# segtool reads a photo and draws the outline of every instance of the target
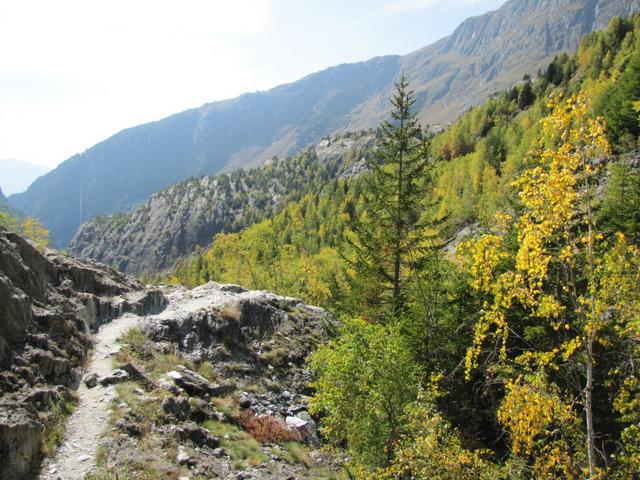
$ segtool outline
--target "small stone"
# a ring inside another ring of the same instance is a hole
[[[250,394],[246,392],[242,392],[239,397],[239,406],[242,408],[248,408],[253,404]]]
[[[92,459],[92,456],[86,454],[78,457],[78,461],[80,462],[84,462]]]
[[[88,388],[93,388],[97,385],[98,381],[98,377],[96,373],[90,373],[84,377],[83,381]]]
[[[180,465],[183,465],[189,462],[191,458],[186,452],[182,446],[178,446],[178,453],[176,458],[176,462]]]
[[[221,448],[215,448],[213,451],[213,455],[219,458],[221,458],[225,456],[226,454],[225,450]]]

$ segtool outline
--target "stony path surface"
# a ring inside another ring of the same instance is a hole
[[[55,456],[43,463],[39,480],[82,480],[86,474],[95,464],[95,452],[99,444],[101,435],[107,423],[110,412],[110,404],[115,395],[115,386],[103,387],[99,385],[89,390],[82,382],[77,392],[79,402],[77,407],[66,423],[65,441],[60,445]],[[85,374],[95,373],[99,377],[107,375],[112,371],[112,357],[118,350],[118,338],[128,330],[141,322],[145,318],[134,315],[125,315],[101,327],[99,331],[94,335],[94,354],[88,365]]]
[[[95,465],[95,452],[100,443],[101,436],[108,423],[112,400],[116,397],[115,386],[104,387],[99,384],[93,388],[89,388],[82,382],[76,393],[79,400],[77,408],[67,421],[65,433],[65,440],[58,449],[54,457],[43,461],[39,480],[82,480]],[[235,294],[230,291],[224,291],[212,285],[205,285],[190,290],[180,287],[168,288],[163,292],[168,302],[166,308],[158,314],[144,317],[127,314],[103,325],[93,337],[95,351],[83,375],[94,373],[100,378],[109,374],[113,371],[112,359],[119,349],[118,339],[131,328],[139,325],[143,322],[150,322],[168,318],[184,319],[188,314],[213,305],[222,306],[236,295],[248,298],[270,295],[274,295],[265,292],[245,291]]]

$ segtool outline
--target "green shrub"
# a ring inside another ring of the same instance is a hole
[[[385,465],[390,457],[393,443],[401,434],[405,406],[416,399],[420,381],[420,369],[412,357],[411,349],[406,340],[399,332],[398,328],[369,323],[359,319],[346,321],[340,336],[321,347],[312,355],[311,366],[317,375],[314,385],[317,391],[310,404],[310,411],[317,413],[327,413],[321,422],[321,430],[325,438],[334,445],[339,446],[346,442],[351,457],[359,463],[374,467]]]

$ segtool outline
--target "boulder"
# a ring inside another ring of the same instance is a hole
[[[314,447],[320,447],[320,440],[318,436],[318,431],[316,422],[313,419],[305,410],[296,415],[286,417],[285,421],[288,427],[299,432],[304,440]]]
[[[98,381],[98,377],[96,373],[93,373],[86,375],[83,380],[84,384],[89,388],[93,388],[97,385]]]
[[[213,451],[213,455],[218,458],[222,458],[226,456],[226,451],[222,448],[218,447],[220,448],[215,448]]]
[[[203,447],[205,446],[215,450],[219,445],[219,439],[206,429],[197,425],[193,422],[188,422],[176,428],[176,436],[182,441],[189,441],[198,447]]]
[[[151,379],[141,368],[130,363],[128,363],[118,367],[119,369],[124,371],[128,374],[130,379],[139,383],[149,390],[155,388],[154,382]]]
[[[203,397],[207,395],[212,396],[224,396],[234,391],[236,387],[232,385],[215,385],[211,383],[203,376],[180,365],[177,368],[178,371],[173,371],[167,372],[167,376],[174,380],[176,385],[192,396],[196,396]]]
[[[39,411],[50,409],[61,402],[63,398],[68,396],[68,391],[65,387],[59,386],[57,387],[37,387],[25,393],[22,400],[22,404],[33,406]]]
[[[186,420],[189,416],[191,409],[188,398],[182,397],[177,398],[172,396],[167,396],[162,402],[161,407],[164,412],[173,417],[178,421],[182,421]]]
[[[104,377],[100,378],[98,382],[103,386],[107,386],[126,381],[130,379],[129,374],[125,371],[121,369],[115,369],[108,375]]]
[[[197,373],[182,367],[179,372],[177,371],[171,371],[166,374],[173,380],[177,386],[181,388],[190,395],[203,396],[209,394],[212,386],[207,379]]]
[[[0,478],[8,480],[16,480],[28,478],[37,466],[41,458],[41,437],[43,430],[42,424],[38,421],[34,412],[26,408],[7,402],[0,405]]]
[[[247,392],[241,392],[241,393],[239,397],[239,406],[242,408],[250,408],[254,402],[251,395]]]

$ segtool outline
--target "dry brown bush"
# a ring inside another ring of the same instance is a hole
[[[289,429],[283,421],[273,416],[267,415],[256,416],[249,410],[242,411],[238,418],[239,422],[243,429],[253,436],[259,443],[282,443],[290,441],[301,441],[301,436],[299,432]]]

